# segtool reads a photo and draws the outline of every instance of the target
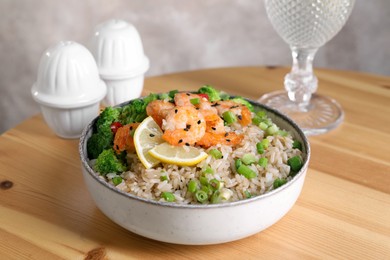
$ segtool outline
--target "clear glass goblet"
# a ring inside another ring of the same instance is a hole
[[[348,18],[352,10],[355,0],[265,0],[265,5],[268,16],[274,28],[283,39],[291,47],[293,62],[291,72],[286,75],[284,81],[285,91],[278,91],[265,94],[258,101],[277,109],[291,117],[303,130],[308,135],[322,134],[336,127],[343,121],[344,115],[342,108],[336,101],[330,98],[316,94],[318,83],[317,77],[313,74],[313,60],[317,50],[336,35],[344,25]]]

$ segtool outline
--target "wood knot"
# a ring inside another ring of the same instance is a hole
[[[0,184],[0,189],[6,190],[12,188],[13,184],[13,182],[6,180],[4,182],[3,180]]]
[[[84,259],[87,260],[107,260],[108,258],[106,256],[106,251],[104,247],[98,247],[100,248],[96,248],[89,251]]]

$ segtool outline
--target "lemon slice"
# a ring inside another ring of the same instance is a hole
[[[149,154],[150,154],[155,158],[165,163],[175,164],[182,166],[193,166],[197,164],[206,158],[208,154],[201,150],[197,148],[190,146],[173,146],[165,142],[160,144],[149,150]]]
[[[157,145],[163,143],[162,135],[162,131],[155,121],[154,121],[152,117],[148,117],[144,119],[136,129],[133,136],[134,140],[135,149],[138,156],[143,165],[148,169],[160,163],[158,159],[150,155],[148,151]]]

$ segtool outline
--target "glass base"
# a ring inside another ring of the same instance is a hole
[[[337,127],[344,119],[344,113],[340,105],[334,100],[330,98],[316,94],[312,95],[309,105],[305,107],[300,107],[289,99],[286,91],[277,91],[263,95],[258,101],[263,104],[267,105],[278,110],[294,120],[301,128],[306,135],[317,135],[325,133]]]

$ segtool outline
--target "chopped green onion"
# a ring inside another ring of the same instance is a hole
[[[264,149],[267,149],[269,145],[269,140],[267,139],[263,139],[261,142],[263,146]]]
[[[189,100],[191,101],[189,102],[193,105],[196,105],[200,104],[200,98],[193,98]]]
[[[257,116],[261,118],[265,118],[266,116],[266,111],[264,110],[259,110],[261,111],[257,111],[256,114]]]
[[[170,202],[174,202],[175,200],[175,195],[174,197],[173,193],[169,192],[162,192],[161,196],[164,200],[165,198],[165,201]]]
[[[268,159],[264,157],[263,157],[261,158],[260,158],[258,163],[260,166],[265,168],[266,167],[268,163]]]
[[[256,144],[256,147],[257,151],[259,154],[263,154],[264,152],[264,146],[262,142],[260,142]]]
[[[205,185],[202,185],[201,190],[205,192],[206,192],[207,195],[211,195],[213,192],[213,191],[209,184]]]
[[[285,184],[286,182],[287,184],[287,180],[286,179],[282,179],[279,178],[275,179],[275,180],[273,184],[274,189],[275,189]]]
[[[241,175],[242,175],[248,179],[251,179],[257,176],[256,172],[255,172],[249,167],[245,165],[241,165],[237,170],[237,172]]]
[[[209,184],[208,179],[207,177],[202,176],[198,178],[200,179],[199,180],[202,185],[206,185],[207,186]]]
[[[217,159],[221,159],[222,157],[222,153],[217,149],[213,149],[209,151],[209,153],[213,158]]]
[[[236,171],[242,164],[242,163],[241,159],[236,159],[235,161],[235,165]]]
[[[264,131],[269,127],[267,123],[263,122],[260,122],[258,125],[260,128],[261,129]]]
[[[168,97],[174,98],[175,94],[178,93],[178,90],[171,90],[172,91],[169,91],[168,95],[170,96]]]
[[[229,111],[225,111],[222,115],[223,118],[226,123],[229,124],[235,123],[237,121],[237,117],[236,116],[233,112]]]
[[[214,172],[214,170],[209,166],[207,166],[203,172],[205,174],[213,174]]]
[[[251,193],[247,190],[246,191],[245,189],[244,194],[246,198],[251,198],[252,197]]]
[[[210,202],[213,204],[219,203],[221,200],[220,191],[218,190],[216,190],[212,195],[210,199]]]
[[[208,196],[206,192],[202,190],[198,190],[194,193],[196,194],[194,195],[197,201],[201,203],[203,203],[207,201],[208,200]]]
[[[188,191],[192,193],[196,192],[197,188],[198,190],[197,183],[195,180],[190,180],[188,183],[187,187]]]
[[[166,175],[162,175],[161,177],[160,175],[160,180],[163,181],[167,181],[168,180],[168,176]]]
[[[292,146],[292,148],[302,150],[302,145],[300,141],[296,140],[294,140]]]
[[[230,96],[226,93],[221,91],[220,94],[221,101],[222,100],[229,100],[230,98]]]
[[[295,156],[293,157],[289,158],[287,162],[289,166],[290,166],[292,171],[296,173],[297,172],[302,168],[303,164],[301,159],[300,156]]]
[[[269,135],[273,135],[277,133],[279,129],[275,124],[273,124],[266,129],[266,133]]]
[[[222,186],[220,181],[216,179],[211,179],[209,182],[209,184],[213,190],[219,190]]]
[[[120,185],[118,184],[122,183],[122,178],[119,176],[117,176],[113,178],[112,181],[115,186]]]
[[[230,199],[233,193],[231,190],[224,188],[220,190],[220,197],[221,199],[226,201]]]
[[[288,135],[288,132],[283,130],[279,130],[278,129],[277,134],[284,137]]]
[[[245,165],[249,165],[256,162],[257,160],[255,156],[256,155],[250,154],[252,153],[247,153],[246,155],[245,153],[241,159],[242,161]]]
[[[262,121],[263,120],[259,117],[255,115],[252,120],[252,122],[253,124],[258,126]]]

